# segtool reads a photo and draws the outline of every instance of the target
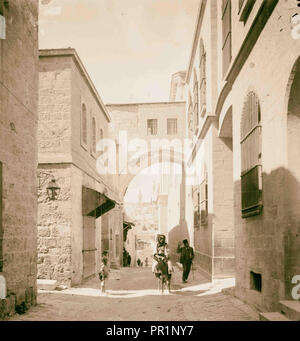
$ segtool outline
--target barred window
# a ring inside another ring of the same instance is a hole
[[[261,124],[261,118],[260,107],[258,98],[254,92],[250,92],[248,95],[244,105],[241,123],[241,182],[242,216],[244,218],[254,215],[260,214],[262,209],[262,170],[261,159],[262,155],[261,136],[262,131]]]
[[[84,148],[87,148],[87,110],[85,105],[83,102],[81,110],[81,143]]]
[[[177,133],[177,119],[167,119],[167,135],[176,135]]]
[[[148,135],[157,135],[157,119],[148,119],[147,122],[147,129]]]
[[[231,45],[232,36],[231,38],[231,1],[229,0],[223,0],[222,3],[222,27],[223,37],[222,42],[223,64],[223,77],[224,77],[229,67],[231,60],[232,56]]]
[[[4,271],[3,270],[3,235],[2,218],[2,210],[3,206],[2,197],[2,189],[3,185],[2,174],[2,162],[0,162],[0,272]]]
[[[204,47],[204,45],[202,40],[201,38],[200,45],[200,108],[201,116],[204,116],[205,112],[206,100],[206,53]]]
[[[95,117],[92,117],[91,132],[92,139],[91,148],[91,153],[94,154],[96,153],[96,121]]]
[[[194,79],[193,96],[193,101],[194,105],[193,109],[194,113],[194,130],[196,130],[198,126],[199,122],[198,102],[199,101],[198,90],[198,82],[196,73],[194,70]]]

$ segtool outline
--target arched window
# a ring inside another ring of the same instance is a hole
[[[202,40],[201,38],[200,45],[200,110],[201,116],[204,116],[206,111],[206,53],[204,47],[204,45]]]
[[[194,70],[194,75],[193,98],[194,108],[193,106],[194,116],[194,129],[195,131],[198,127],[199,121],[198,102],[199,100],[198,91],[198,84],[197,75],[195,71]]]
[[[84,148],[87,148],[87,110],[85,105],[83,102],[81,110],[81,143]]]
[[[261,124],[261,118],[260,107],[258,98],[254,92],[250,92],[247,96],[246,100],[244,104],[243,113],[241,123],[241,186],[242,208],[242,217],[244,218],[261,213],[262,207],[262,170],[261,159],[262,155],[261,148],[261,135],[262,131]]]
[[[91,144],[91,152],[92,154],[96,154],[96,121],[95,117],[92,117],[91,130],[92,143]]]

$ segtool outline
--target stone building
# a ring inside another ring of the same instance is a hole
[[[235,261],[236,288],[235,295],[245,301],[264,311],[279,310],[279,300],[292,300],[293,277],[300,273],[299,204],[300,200],[299,173],[299,112],[300,46],[295,17],[299,11],[295,1],[249,1],[208,1],[202,0],[200,4],[193,45],[187,75],[187,118],[189,125],[189,134],[196,136],[194,152],[190,164],[196,163],[198,168],[197,179],[187,192],[188,220],[190,237],[194,244],[199,264],[213,277],[233,274]],[[193,192],[194,200],[190,200]],[[201,243],[204,239],[206,246]]]
[[[110,116],[75,50],[68,47],[68,49],[41,50],[39,58],[39,111],[38,134],[38,175],[39,179],[38,200],[38,278],[56,280],[58,284],[75,285],[92,276],[99,270],[102,252],[108,249],[111,265],[119,266],[122,262],[123,238],[123,217],[117,185],[117,177],[113,174],[100,174],[97,170],[96,164],[99,153],[97,149],[97,142],[111,137],[109,128]],[[49,183],[53,178],[60,189],[59,195],[52,201],[46,190]]]
[[[218,25],[216,12],[218,6],[216,1],[202,1],[200,6],[186,78],[186,90],[187,136],[193,140],[193,150],[186,166],[194,170],[194,178],[186,186],[186,219],[190,242],[195,250],[195,263],[199,266],[199,270],[210,279],[233,276],[235,267],[234,258],[234,232],[233,209],[233,191],[230,185],[232,181],[232,161],[228,160],[227,155],[231,153],[231,142],[222,132],[220,137],[218,129],[218,120],[215,114],[218,93],[217,78],[218,74],[217,43],[218,34],[217,29]]]
[[[0,0],[1,33],[0,40],[0,319],[16,311],[23,312],[31,305],[36,303],[36,232],[37,210],[36,178],[37,158],[37,149],[36,142],[38,110],[37,112],[38,74],[38,1],[33,0],[24,2],[18,1],[6,1]]]
[[[160,233],[166,234],[174,256],[178,241],[183,239],[186,234],[180,227],[182,224],[185,201],[183,195],[181,177],[174,182],[169,181],[175,175],[172,170],[177,169],[180,174],[182,165],[186,123],[185,120],[185,102],[179,101],[173,102],[164,102],[121,104],[108,104],[106,106],[112,118],[112,125],[116,135],[120,133],[119,138],[120,147],[119,152],[123,152],[123,155],[128,155],[127,163],[124,168],[119,163],[119,187],[122,195],[125,195],[129,185],[136,175],[145,168],[158,164],[162,165],[160,169],[161,174],[160,189],[157,194],[158,216],[158,229]],[[172,92],[172,96],[178,100],[178,91],[181,92],[181,87],[177,86]],[[138,165],[138,171],[131,173],[130,167]],[[139,152],[140,157],[134,158],[133,154]],[[168,200],[169,189],[173,196]],[[138,141],[139,150],[135,149],[136,145],[136,141]],[[170,163],[170,167],[168,170],[166,164]],[[181,78],[183,73],[179,73]],[[157,146],[154,141],[158,141]],[[177,211],[182,213],[177,215]],[[177,148],[179,145],[181,149]]]

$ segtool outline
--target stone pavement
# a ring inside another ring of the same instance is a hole
[[[172,289],[170,294],[166,293],[162,296],[157,289],[157,281],[151,272],[151,268],[123,268],[119,270],[111,270],[110,277],[107,284],[107,296],[101,296],[99,279],[93,278],[80,286],[60,291],[39,291],[38,298],[38,304],[23,315],[15,315],[9,319],[13,321],[241,321],[258,320],[258,314],[240,301],[220,291],[234,285],[234,279],[217,280],[213,283],[209,282],[196,271],[190,274],[188,283],[181,284],[181,272],[177,267],[172,278]]]

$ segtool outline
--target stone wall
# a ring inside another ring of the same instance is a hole
[[[36,229],[37,201],[36,186],[37,148],[36,144],[37,126],[38,61],[38,0],[33,0],[27,1],[9,1],[9,7],[3,7],[3,14],[6,19],[6,39],[0,41],[0,160],[3,166],[3,197],[0,206],[2,213],[2,224],[1,228],[3,235],[3,270],[1,274],[6,279],[7,291],[7,300],[0,300],[0,318],[17,311],[23,312],[32,305],[36,303]]]
[[[39,186],[38,191],[38,245],[37,252],[38,256],[37,263],[38,272],[37,279],[46,279],[57,280],[58,284],[66,285],[70,285],[72,276],[71,271],[71,251],[72,247],[71,232],[72,225],[71,224],[72,213],[71,204],[71,169],[70,165],[40,165],[38,169]],[[47,185],[53,176],[60,188],[60,194],[56,200],[50,200],[47,195]]]
[[[71,59],[66,56],[59,56],[48,58],[42,54],[39,59],[39,124],[38,129],[39,163],[60,162],[64,162],[71,161]]]
[[[284,299],[291,299],[291,281],[293,276],[299,274],[299,211],[297,205],[299,198],[299,179],[292,171],[287,152],[290,148],[287,144],[288,131],[287,127],[288,105],[289,96],[288,89],[292,68],[299,56],[300,46],[300,40],[293,39],[291,35],[290,18],[290,12],[285,9],[288,4],[279,1],[275,11],[272,15],[239,75],[233,87],[231,96],[233,104],[233,142],[234,164],[235,199],[236,269],[236,294],[242,299],[262,310],[275,311],[279,308],[278,301]],[[259,99],[261,108],[262,136],[262,165],[263,175],[262,182],[263,210],[262,215],[241,219],[240,170],[240,125],[242,109],[246,95],[251,90],[255,91]],[[262,282],[261,292],[253,289],[251,282],[250,271],[261,274]],[[278,26],[278,17],[277,13],[281,13],[280,21],[282,30]],[[299,166],[299,154],[294,159]],[[294,2],[288,2],[292,8]],[[294,140],[299,151],[299,144]],[[269,49],[264,49],[267,43]]]

